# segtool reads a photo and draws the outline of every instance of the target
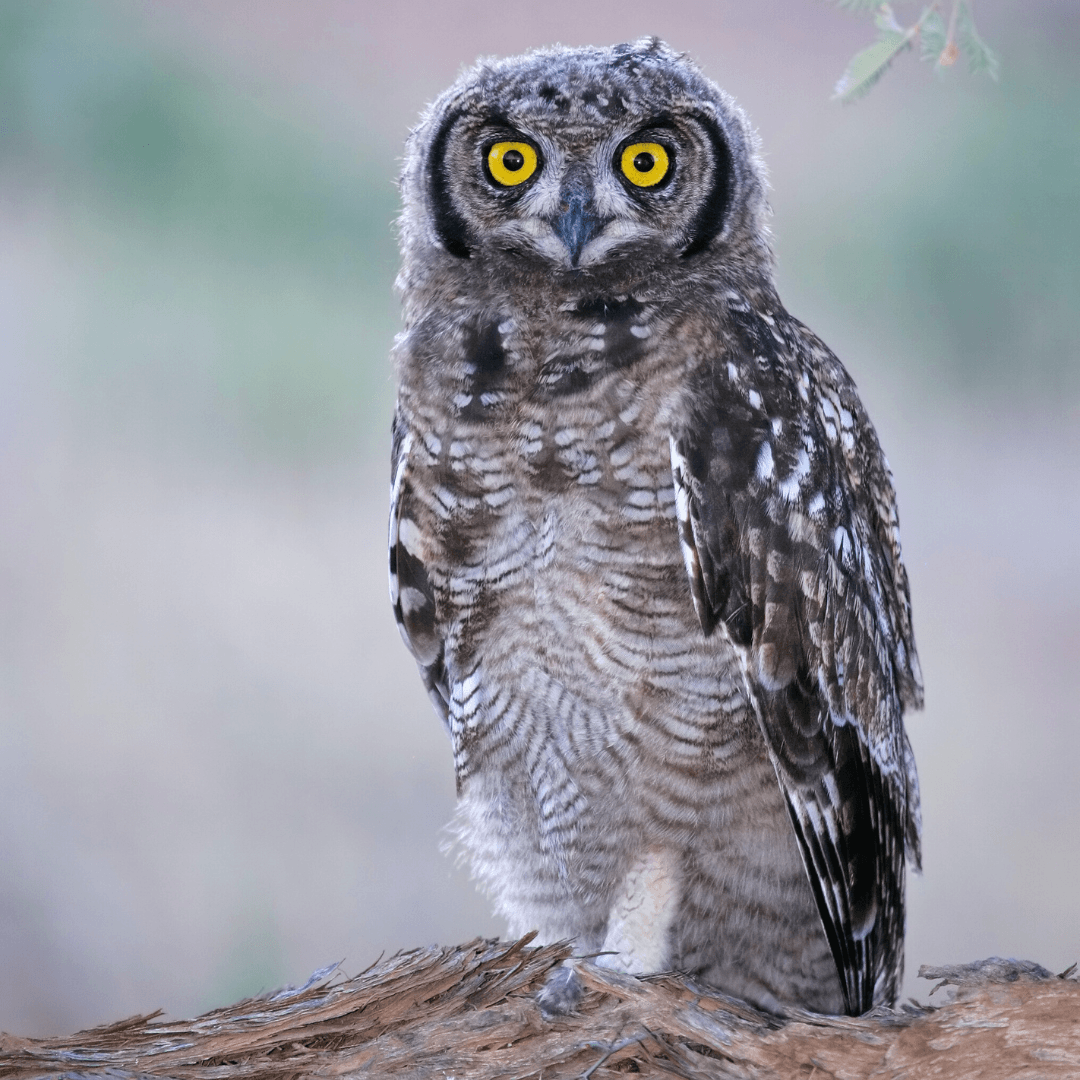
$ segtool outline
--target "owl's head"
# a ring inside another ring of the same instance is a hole
[[[764,168],[757,153],[757,139],[740,108],[688,60],[654,37],[608,48],[550,48],[499,61],[483,61],[468,71],[432,105],[410,137],[402,185],[406,203],[401,225],[406,252],[428,249],[446,260],[500,266],[516,273],[531,268],[575,276],[723,259],[722,248],[741,263],[769,263]]]

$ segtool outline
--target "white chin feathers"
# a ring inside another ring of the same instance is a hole
[[[607,223],[602,232],[586,242],[575,265],[572,261],[571,252],[547,221],[530,217],[509,223],[495,230],[490,243],[503,250],[530,253],[562,269],[589,268],[609,261],[618,255],[621,249],[632,246],[655,252],[659,248],[668,246],[667,240],[654,229],[647,228],[636,222],[615,220]]]

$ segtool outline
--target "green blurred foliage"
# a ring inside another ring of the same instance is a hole
[[[286,985],[288,976],[288,965],[277,919],[269,906],[255,906],[243,912],[233,930],[230,949],[220,958],[217,974],[200,1005],[200,1011],[206,1011],[261,994],[270,993]]]
[[[1080,72],[1066,64],[1048,63],[1046,55],[1013,56],[1002,84],[973,87],[960,107],[918,143],[918,156],[873,189],[849,190],[801,219],[797,236],[783,246],[789,262],[786,273],[804,292],[859,328],[867,338],[888,338],[912,366],[912,374],[934,389],[959,391],[969,396],[1010,396],[1032,399],[1080,393],[1080,214],[1076,197],[1080,159]],[[895,115],[897,138],[911,138],[903,116]],[[944,95],[947,89],[934,86],[927,91]]]
[[[293,463],[384,451],[392,388],[387,355],[398,318],[392,283],[397,258],[393,230],[397,144],[376,131],[358,136],[279,114],[175,53],[141,39],[132,11],[80,0],[0,0],[0,189],[35,209],[45,205],[58,272],[37,297],[41,336],[56,335],[48,378],[64,392],[76,420],[108,438],[136,437],[141,445],[192,445]],[[926,132],[916,155],[883,181],[871,182],[864,163],[854,161],[846,187],[807,206],[782,238],[784,274],[818,307],[831,307],[858,329],[896,342],[913,380],[966,393],[1075,394],[1079,388],[1077,295],[1080,291],[1080,222],[1075,197],[1080,151],[1080,76],[1053,44],[1014,38],[1000,43],[1010,52],[1003,82],[972,84],[948,122]],[[897,138],[911,139],[912,116],[895,110],[885,121]],[[927,89],[955,99],[955,87]]]
[[[390,395],[386,355],[397,318],[392,286],[396,254],[391,223],[396,211],[393,152],[374,135],[353,145],[269,113],[231,88],[140,42],[133,28],[108,7],[69,0],[0,3],[0,177],[47,199],[60,221],[55,242],[74,266],[64,286],[72,295],[44,299],[43,320],[50,303],[74,309],[73,344],[58,375],[86,418],[106,428],[152,433],[162,427],[228,441],[253,452],[305,457],[369,444],[369,425],[378,422],[378,444]]]

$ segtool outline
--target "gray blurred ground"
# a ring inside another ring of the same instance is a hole
[[[1080,172],[1080,21],[1073,3],[978,3],[981,32],[1003,53],[999,85],[953,72],[942,83],[908,57],[863,104],[845,110],[827,101],[831,83],[868,34],[865,24],[810,0],[733,3],[487,3],[171,0],[149,5],[0,2],[0,1031],[55,1034],[157,1007],[185,1014],[290,981],[342,956],[351,973],[387,950],[499,932],[483,900],[437,848],[454,799],[448,748],[392,622],[385,589],[386,437],[393,394],[386,355],[395,326],[392,180],[403,133],[418,111],[474,55],[551,42],[609,42],[655,31],[692,54],[745,105],[761,131],[773,178],[781,288],[788,306],[836,348],[862,388],[896,473],[928,707],[909,721],[923,782],[926,874],[911,881],[908,966],[1016,954],[1060,970],[1080,956],[1080,543],[1080,223],[1075,194]]]

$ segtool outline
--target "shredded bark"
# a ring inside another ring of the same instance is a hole
[[[333,967],[316,973],[306,985],[213,1011],[193,1020],[171,1021],[157,1012],[56,1039],[24,1039],[0,1034],[0,1080],[97,1077],[121,1080],[170,1077],[179,1080],[291,1080],[303,1077],[447,1077],[493,1080],[626,1077],[736,1078],[743,1080],[854,1078],[1080,1077],[1080,985],[1071,969],[1057,977],[1031,962],[993,960],[920,972],[950,987],[939,1006],[878,1010],[857,1019],[797,1012],[778,1018],[673,975],[634,978],[574,960],[587,992],[576,1015],[552,1021],[543,1018],[534,998],[553,969],[571,955],[567,944],[533,948],[528,937],[512,944],[482,938],[456,948],[435,948],[398,954],[356,977],[342,980]]]

